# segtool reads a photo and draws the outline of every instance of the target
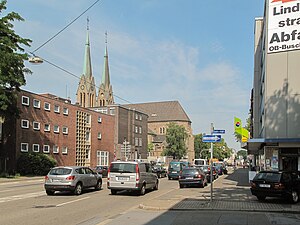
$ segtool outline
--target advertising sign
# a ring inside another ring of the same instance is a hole
[[[269,7],[268,14],[268,53],[273,53],[300,49],[300,0],[269,0],[268,9]]]

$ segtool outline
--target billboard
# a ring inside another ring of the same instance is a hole
[[[268,53],[272,53],[288,51],[300,49],[300,0],[268,0]]]

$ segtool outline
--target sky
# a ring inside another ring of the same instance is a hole
[[[62,97],[70,97],[75,104],[79,78],[83,72],[84,55],[87,30],[87,18],[89,18],[89,30],[91,49],[92,70],[96,85],[100,86],[104,62],[105,42],[105,32],[107,32],[107,43],[109,59],[110,78],[116,104],[139,103],[178,100],[191,120],[194,134],[205,133],[209,134],[212,122],[215,129],[225,130],[223,137],[231,149],[240,150],[240,143],[235,141],[234,132],[234,117],[240,117],[244,126],[249,115],[251,90],[253,85],[254,57],[254,26],[255,18],[263,16],[264,0],[100,0],[84,14],[79,16],[97,0],[53,0],[49,1],[33,0],[10,0],[6,3],[7,8],[1,16],[13,11],[22,16],[25,21],[19,22],[14,22],[14,29],[19,36],[33,40],[30,47],[25,47],[26,52],[35,54],[48,61],[38,65],[31,64],[26,62],[26,66],[32,71],[32,75],[26,75],[26,85],[21,88],[34,93],[49,93]]]

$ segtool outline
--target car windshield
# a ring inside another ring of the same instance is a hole
[[[67,175],[71,173],[72,169],[68,168],[54,168],[53,170],[52,168],[49,174],[52,175]]]
[[[190,174],[194,174],[199,173],[199,171],[195,169],[185,169],[182,171],[182,175]]]
[[[110,172],[114,172],[129,173],[136,173],[136,164],[124,163],[112,163],[110,167]]]
[[[280,180],[280,174],[278,173],[269,173],[263,172],[265,173],[259,173],[255,176],[254,180],[264,180],[274,182],[279,182]]]
[[[180,163],[170,163],[169,168],[170,169],[180,171]]]

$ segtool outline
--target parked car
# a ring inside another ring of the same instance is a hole
[[[205,165],[203,166],[196,166],[196,168],[200,168],[206,175],[208,183],[209,181],[210,183],[210,179],[211,171],[210,173],[211,167],[210,165]],[[211,180],[214,180],[218,178],[218,174],[215,167],[213,165],[212,170],[213,168],[213,174],[212,172],[213,177],[212,177],[213,179]]]
[[[44,187],[46,191],[47,195],[54,195],[55,191],[71,191],[75,193],[73,194],[80,195],[83,190],[89,188],[93,187],[97,190],[100,190],[102,186],[102,179],[101,175],[95,172],[91,169],[87,167],[77,166],[68,166],[64,167],[63,166],[59,167],[53,167],[45,177]]]
[[[111,194],[114,195],[119,191],[125,190],[130,191],[134,191],[140,194],[140,195],[144,195],[147,189],[158,190],[158,186],[159,182],[158,178],[156,174],[152,172],[152,168],[150,163],[145,162],[125,161],[116,161],[111,163],[109,169],[108,168],[107,187],[111,190]]]
[[[108,167],[106,166],[97,166],[94,168],[94,172],[95,171],[100,174],[101,174],[103,178],[107,177],[108,169]]]
[[[251,193],[256,196],[260,201],[265,200],[266,197],[279,197],[287,199],[294,203],[299,202],[300,188],[300,180],[299,176],[297,172],[281,171],[261,171],[256,175],[251,182]]]
[[[181,172],[179,178],[179,187],[182,188],[186,186],[199,186],[203,188],[206,184],[207,186],[207,179],[205,174],[201,169],[193,167],[189,167],[191,168],[184,168]]]
[[[167,172],[165,168],[163,166],[159,165],[154,165],[152,168],[152,172],[157,174],[158,178],[162,178],[167,176]]]
[[[169,181],[171,179],[178,179],[181,171],[184,169],[182,168],[188,167],[191,165],[187,162],[177,161],[171,161],[169,164],[168,169],[168,173],[167,171]]]
[[[228,172],[226,167],[223,162],[214,162],[213,165],[216,169],[219,176],[220,175],[227,174]]]

